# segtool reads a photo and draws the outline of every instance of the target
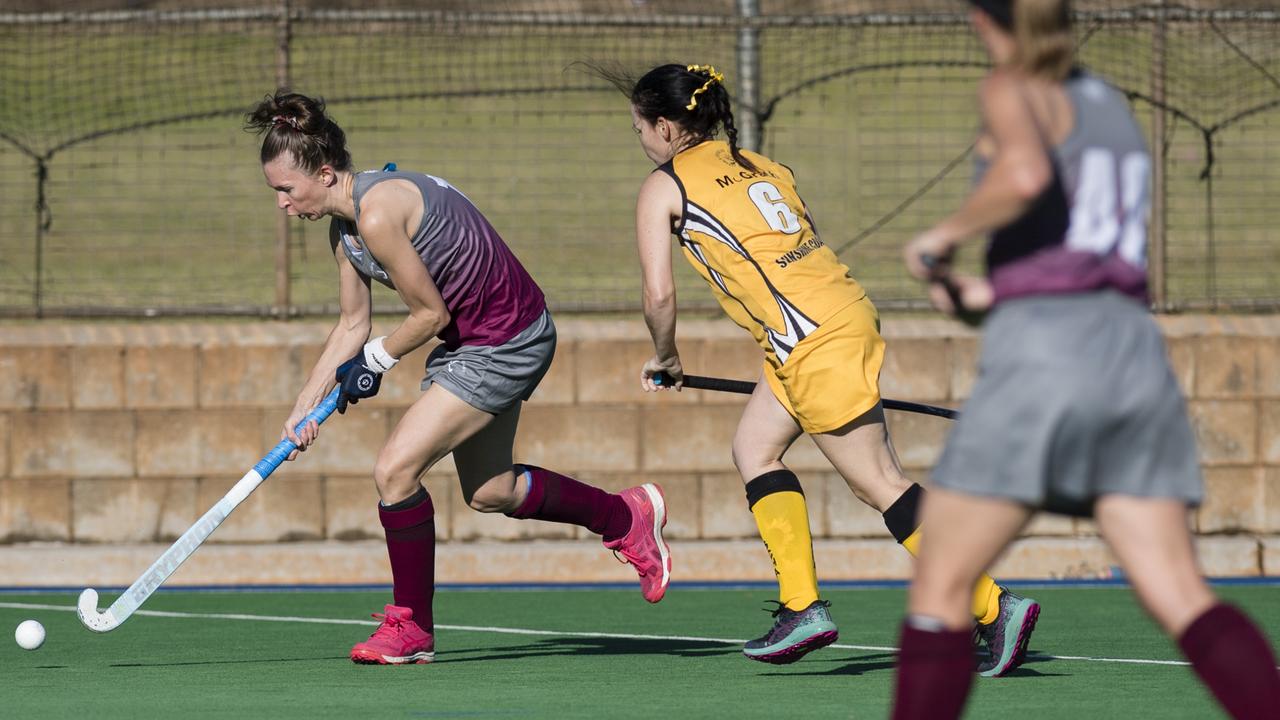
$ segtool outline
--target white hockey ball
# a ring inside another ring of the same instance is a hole
[[[35,620],[25,620],[18,625],[15,632],[15,638],[18,645],[24,649],[29,650],[35,650],[42,646],[46,636],[46,630],[41,623]]]

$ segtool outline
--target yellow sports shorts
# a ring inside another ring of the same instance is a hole
[[[764,374],[774,395],[806,432],[811,434],[829,432],[842,427],[873,408],[880,400],[878,381],[884,357],[885,344],[880,335],[878,311],[866,296],[840,310],[820,325],[817,331],[799,342],[781,368],[776,366],[777,358],[771,354],[766,357]]]

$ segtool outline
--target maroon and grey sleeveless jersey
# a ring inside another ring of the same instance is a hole
[[[526,328],[547,309],[543,293],[489,222],[465,196],[443,179],[421,173],[369,171],[355,175],[353,195],[358,222],[362,197],[377,183],[394,179],[412,181],[422,194],[424,210],[420,225],[410,240],[440,292],[452,319],[438,336],[450,350],[463,345],[501,345]],[[330,226],[350,262],[362,274],[393,288],[389,275],[366,248],[356,229],[356,223],[335,218]]]
[[[1146,254],[1151,162],[1146,143],[1123,95],[1099,78],[1084,71],[1075,71],[1063,86],[1074,109],[1075,123],[1071,134],[1051,151],[1052,182],[1022,217],[992,234],[987,252],[987,268],[997,302],[1023,296],[1075,293],[1112,289],[1143,302],[1147,301]],[[976,163],[975,182],[980,181],[988,166],[981,158]]]

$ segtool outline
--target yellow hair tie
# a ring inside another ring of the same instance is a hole
[[[708,79],[701,87],[692,93],[689,104],[685,105],[687,110],[694,110],[697,105],[697,96],[701,93],[709,89],[712,83],[723,83],[724,76],[720,73],[711,65],[688,65],[686,69],[691,72],[697,73],[705,71],[708,75]]]

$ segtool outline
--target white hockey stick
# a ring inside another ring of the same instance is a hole
[[[128,619],[150,596],[212,533],[242,501],[246,499],[285,459],[297,446],[286,438],[277,445],[245,475],[210,509],[172,545],[105,611],[97,610],[98,592],[91,588],[84,589],[78,599],[77,614],[84,625],[91,630],[104,633],[113,630]],[[335,388],[320,405],[305,417],[294,431],[299,431],[311,420],[321,424],[334,412],[340,388]]]

